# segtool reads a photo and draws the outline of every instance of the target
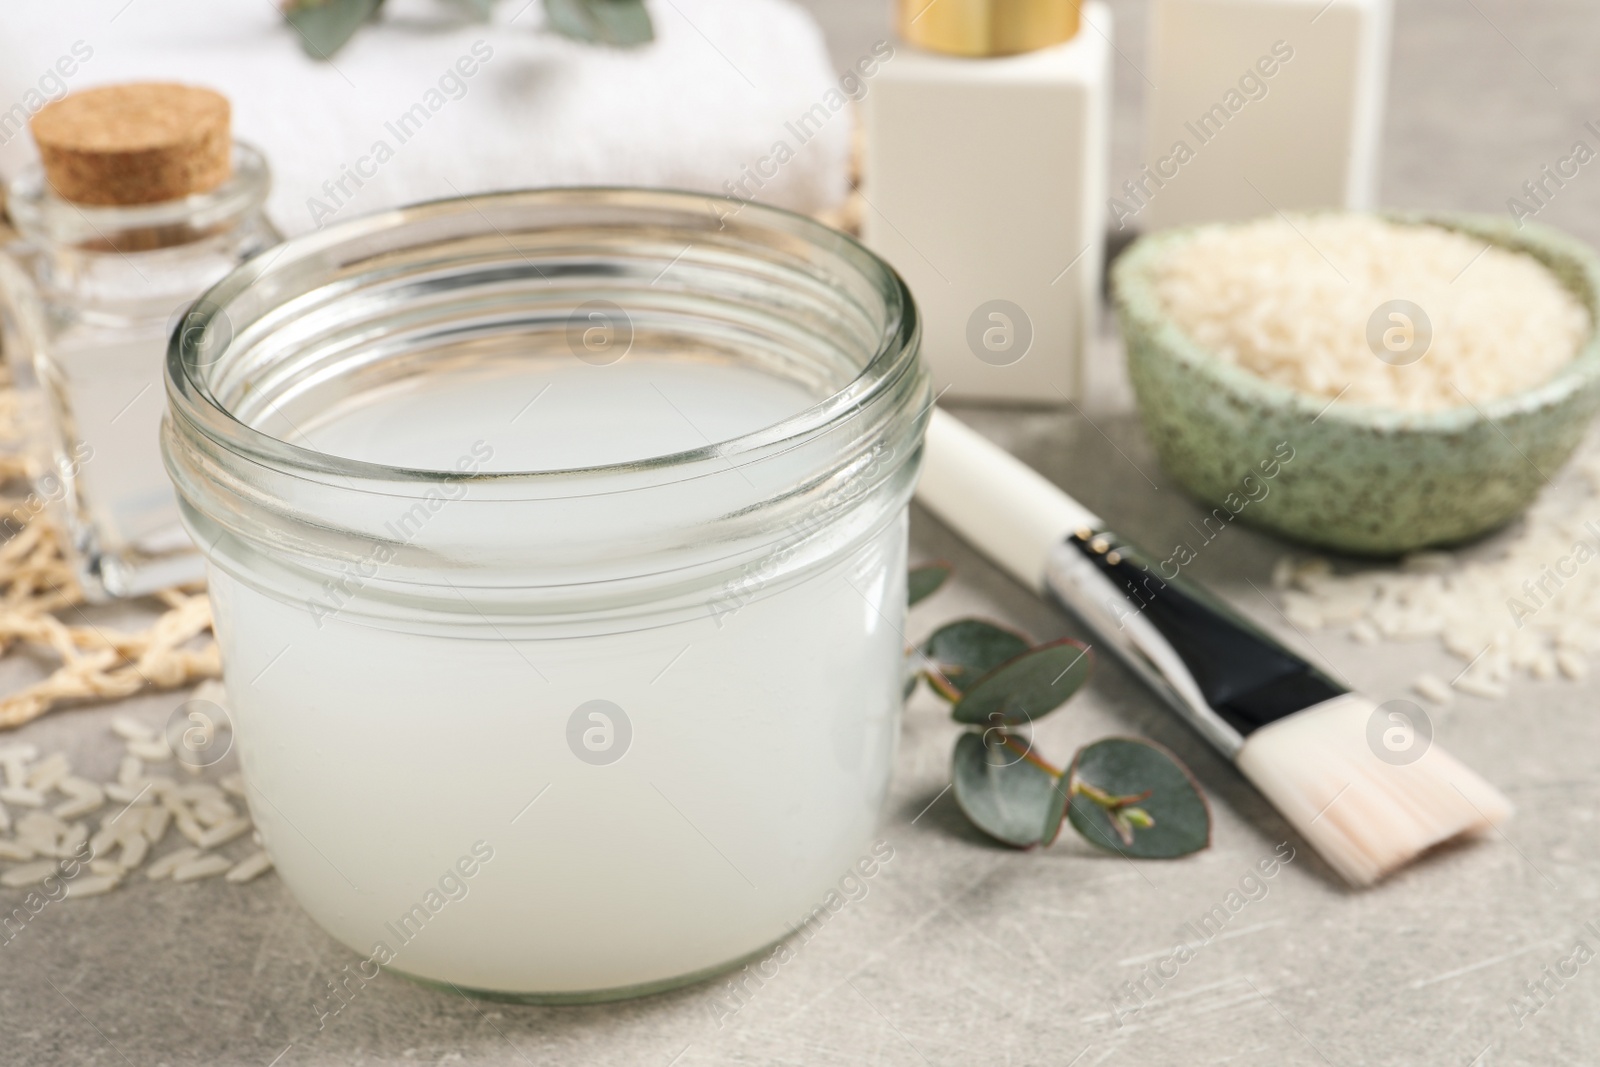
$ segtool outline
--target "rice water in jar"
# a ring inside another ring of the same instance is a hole
[[[164,452],[190,531],[204,552],[250,808],[280,875],[315,921],[374,966],[483,993],[559,1002],[645,993],[708,975],[758,953],[806,919],[838,875],[868,851],[887,787],[901,704],[907,513],[930,398],[910,295],[891,269],[849,238],[793,214],[686,193],[560,189],[438,202],[363,218],[296,239],[235,271],[203,298],[170,350]]]

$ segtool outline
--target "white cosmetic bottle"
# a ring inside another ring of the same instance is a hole
[[[1137,172],[1114,176],[1109,211],[1112,229],[1150,229],[1322,208],[1365,210],[1374,206],[1393,0],[1152,0],[1150,21],[1145,156]]]
[[[1105,224],[1111,17],[1104,3],[1073,0],[899,0],[898,31],[906,43],[880,71],[865,101],[864,240],[900,271],[916,297],[923,321],[923,354],[942,397],[1059,405],[1080,397],[1082,363],[1097,317]]]

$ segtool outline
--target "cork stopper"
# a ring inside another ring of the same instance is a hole
[[[30,121],[50,187],[63,199],[86,204],[123,205],[154,203],[209,191],[224,183],[231,174],[230,104],[224,96],[207,89],[169,83],[133,83],[77,91],[43,108]]]

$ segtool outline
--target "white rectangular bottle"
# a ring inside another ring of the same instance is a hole
[[[1057,405],[1079,399],[1083,356],[1096,325],[1105,227],[1111,16],[1104,3],[1079,3],[1073,0],[901,0],[899,30],[907,43],[882,68],[864,102],[866,141],[863,180],[865,242],[897,268],[911,287],[924,320],[923,353],[942,396]]]
[[[1152,0],[1147,74],[1150,80],[1144,158],[1136,173],[1114,176],[1109,207],[1112,229],[1150,229],[1319,208],[1368,209],[1373,206],[1389,51],[1391,0]]]

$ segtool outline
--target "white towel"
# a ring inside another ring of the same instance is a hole
[[[818,28],[808,14],[786,0],[651,0],[657,41],[637,50],[619,50],[572,42],[546,30],[539,0],[501,0],[489,25],[466,20],[461,5],[442,0],[389,0],[379,21],[365,26],[329,63],[310,60],[271,0],[21,0],[7,5],[0,40],[0,171],[9,176],[36,156],[22,125],[47,100],[92,85],[131,80],[173,80],[215,88],[232,99],[235,136],[261,147],[275,172],[269,213],[287,234],[403,203],[506,188],[603,184],[676,187],[740,195],[811,213],[844,198],[852,115]]]

